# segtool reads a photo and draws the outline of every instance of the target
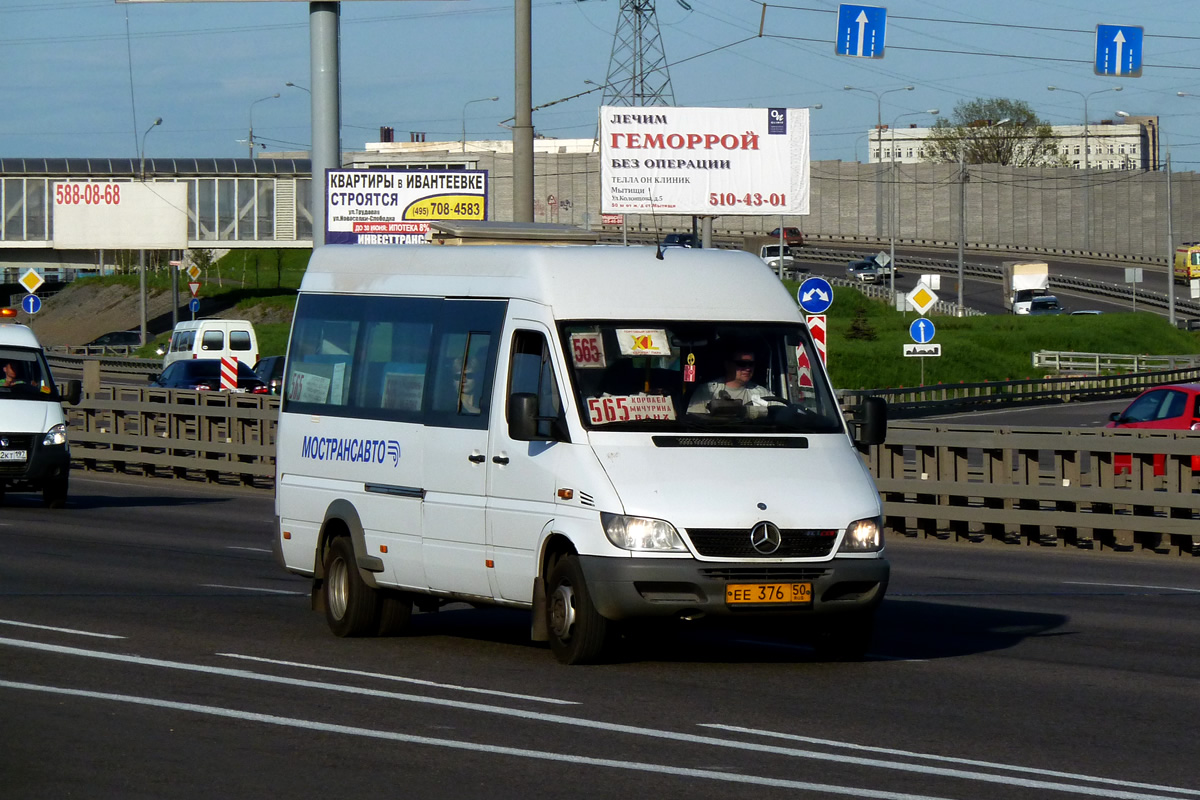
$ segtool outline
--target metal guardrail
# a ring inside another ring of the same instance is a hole
[[[1079,376],[974,383],[936,384],[918,387],[904,387],[868,390],[841,390],[838,394],[841,406],[852,414],[866,396],[882,397],[889,402],[889,418],[898,419],[1027,405],[1039,405],[1133,397],[1151,386],[1200,380],[1200,366],[1181,369],[1113,375]]]
[[[1087,353],[1064,351],[1037,351],[1032,354],[1032,364],[1034,368],[1055,370],[1059,372],[1089,372],[1097,375],[1106,372],[1137,372],[1155,370],[1173,370],[1200,367],[1200,355],[1139,355],[1100,353]]]

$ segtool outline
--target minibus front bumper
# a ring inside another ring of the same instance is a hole
[[[873,610],[884,598],[891,568],[885,558],[840,558],[819,562],[774,562],[765,564],[743,561],[712,562],[689,559],[613,558],[581,555],[580,561],[591,600],[601,615],[610,620],[653,617],[716,615],[759,615],[787,613],[810,616]]]

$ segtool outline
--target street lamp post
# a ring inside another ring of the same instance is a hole
[[[145,346],[147,337],[146,266],[144,249],[139,249],[139,296],[140,318],[140,345]],[[145,141],[149,132],[162,123],[162,117],[157,117],[151,125],[147,128],[142,137],[139,158],[139,180],[144,183],[145,179]]]
[[[277,92],[272,95],[255,100],[250,104],[249,115],[249,125],[248,142],[249,158],[253,159],[254,151],[253,120],[253,110],[255,105],[266,100],[279,98],[280,94]]]
[[[1085,93],[1051,85],[1046,88],[1050,91],[1063,91],[1080,96],[1083,100],[1084,122],[1084,148],[1083,159],[1084,181],[1084,250],[1091,251],[1091,214],[1090,191],[1090,172],[1089,168],[1090,146],[1088,102],[1088,98],[1096,94],[1109,91],[1122,91],[1123,86],[1110,87]]]
[[[481,98],[467,101],[463,106],[462,117],[462,138],[461,140],[462,150],[465,154],[465,141],[466,137],[465,120],[466,110],[469,105],[473,103],[480,102],[498,101],[500,99],[496,96],[491,96],[493,97]]]
[[[139,172],[140,180],[144,182],[145,178],[145,143],[147,135],[155,127],[161,125],[163,121],[161,117],[157,117],[153,122],[146,130],[142,136],[140,154]]]
[[[965,134],[959,141],[959,212],[960,216],[959,225],[959,236],[957,252],[957,316],[963,316],[965,312],[963,292],[964,276],[966,227],[965,216],[965,186],[966,182],[965,151],[967,140]],[[991,128],[998,128],[1010,122],[1011,118],[1006,117],[991,125],[984,127]]]
[[[890,129],[891,140],[890,147],[890,173],[889,210],[890,254],[889,287],[893,308],[896,304],[895,291],[895,275],[896,271],[895,250],[896,230],[899,224],[899,212],[897,200],[898,189],[895,171],[896,166],[895,153],[896,149],[895,136],[895,130],[900,119],[911,116],[918,116],[924,114],[936,115],[941,112],[937,107],[926,111],[905,113],[896,117]]]
[[[311,95],[311,91],[307,88],[301,85],[291,82],[286,82],[285,85],[287,87],[299,89]]]
[[[1175,248],[1173,236],[1173,206],[1170,155],[1166,150],[1164,167],[1166,172],[1166,240],[1168,307],[1168,321],[1173,327],[1176,323],[1175,288],[1174,260],[1175,256]],[[1162,135],[1160,123],[1158,134],[1160,141],[1158,146],[1165,151],[1165,139]],[[1115,115],[1127,120],[1131,115],[1127,112],[1118,110]],[[1182,92],[1176,92],[1181,97],[1189,95]],[[1134,284],[1135,297],[1136,299],[1136,284]]]
[[[916,88],[912,85],[886,90],[879,92],[874,90],[846,85],[843,90],[865,92],[874,96],[877,101],[877,123],[876,127],[877,149],[881,157],[882,151],[881,143],[882,135],[882,113],[881,109],[882,97],[889,93],[901,91],[912,91]],[[880,173],[877,167],[876,174],[876,235],[882,238],[882,184],[879,177]]]

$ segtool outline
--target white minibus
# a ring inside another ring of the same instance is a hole
[[[426,612],[454,602],[530,609],[532,640],[545,641],[563,664],[601,661],[611,635],[629,620],[716,618],[772,621],[840,657],[863,654],[888,583],[880,498],[858,448],[884,440],[887,405],[871,397],[853,425],[844,419],[796,301],[761,260],[750,253],[687,248],[592,246],[327,246],[316,249],[303,280],[292,327],[277,435],[276,556],[288,571],[313,578],[313,602],[339,637],[398,633],[409,623],[414,607]]]

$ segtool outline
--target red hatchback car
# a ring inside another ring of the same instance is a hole
[[[801,247],[804,243],[804,239],[803,234],[799,228],[795,227],[784,227],[782,230],[783,237],[786,245],[793,247]],[[782,229],[776,228],[767,234],[768,237],[778,239]]]
[[[1136,398],[1121,412],[1114,412],[1110,418],[1107,428],[1137,428],[1200,431],[1200,383],[1189,383],[1160,386],[1147,390]],[[1131,456],[1119,455],[1114,458],[1114,470],[1119,473],[1131,471]],[[1155,455],[1154,474],[1165,474],[1165,456]],[[1200,471],[1200,456],[1192,456],[1192,471]]]

